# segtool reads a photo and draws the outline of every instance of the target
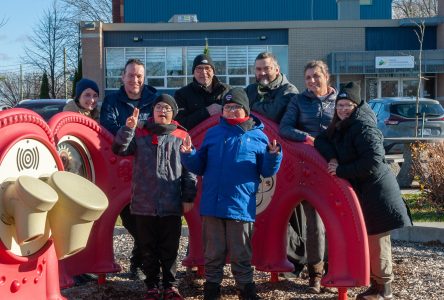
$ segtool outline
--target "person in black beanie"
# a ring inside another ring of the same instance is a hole
[[[144,281],[147,289],[144,299],[183,299],[177,288],[176,276],[177,266],[176,262],[181,232],[181,216],[192,209],[197,190],[196,183],[196,176],[187,171],[181,163],[180,154],[180,148],[188,133],[174,119],[178,109],[174,99],[166,94],[162,94],[153,101],[153,117],[148,119],[144,124],[139,121],[139,108],[134,108],[133,114],[127,119],[126,124],[119,129],[113,142],[112,149],[114,153],[123,156],[134,155],[134,160],[132,182],[132,195],[130,207],[131,214],[135,221],[135,240],[140,254],[141,268],[146,277]]]
[[[190,130],[208,118],[214,115],[220,114],[222,110],[222,98],[230,88],[227,84],[220,82],[215,74],[216,72],[215,64],[210,56],[205,54],[200,54],[195,57],[192,65],[193,81],[184,87],[176,91],[174,97],[177,102],[179,108],[179,112],[176,119],[181,125]]]
[[[270,143],[263,130],[264,126],[258,118],[250,114],[247,95],[243,89],[238,87],[230,90],[223,98],[223,111],[219,124],[207,130],[204,140],[199,150],[194,149],[190,139],[186,139],[181,148],[181,158],[184,166],[197,175],[203,178],[200,206],[200,214],[202,218],[202,233],[204,244],[205,271],[204,300],[216,300],[221,298],[221,291],[220,286],[224,274],[223,269],[228,255],[230,259],[231,268],[240,299],[254,300],[259,299],[253,277],[251,242],[253,226],[256,215],[256,194],[261,176],[268,177],[275,175],[279,168],[282,160],[281,146],[274,140]]]
[[[86,116],[90,117],[96,121],[99,121],[100,115],[99,110],[97,107],[99,95],[99,88],[96,82],[86,78],[82,78],[81,80],[76,83],[75,90],[75,96],[74,101],[70,101],[64,106],[63,111],[68,111],[77,112]]]
[[[360,203],[367,231],[370,262],[370,280],[371,286],[365,291],[357,295],[356,299],[364,300],[373,299],[393,299],[392,288],[393,275],[390,233],[392,230],[412,225],[407,208],[402,198],[399,186],[393,173],[385,160],[385,151],[383,145],[383,135],[376,125],[374,113],[365,101],[361,100],[360,86],[356,83],[350,82],[343,87],[338,94],[333,119],[329,127],[316,138],[314,144],[316,148],[328,162],[327,171],[332,175],[348,180],[356,193]]]

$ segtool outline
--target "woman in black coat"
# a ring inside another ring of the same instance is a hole
[[[336,110],[332,122],[328,128],[315,139],[315,146],[328,162],[328,173],[346,179],[350,182],[358,196],[365,221],[368,237],[370,259],[371,287],[364,292],[358,295],[356,299],[392,299],[391,284],[393,279],[391,249],[390,230],[412,225],[405,205],[401,197],[399,186],[394,175],[385,161],[385,154],[382,134],[376,126],[375,115],[365,101],[360,100],[360,86],[350,81],[339,93],[336,102]]]

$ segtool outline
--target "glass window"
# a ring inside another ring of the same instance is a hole
[[[213,60],[213,62],[215,65],[215,72],[219,79],[219,75],[223,75],[227,74],[227,47],[209,47],[209,54]]]
[[[146,55],[147,59],[146,68],[146,75],[147,77],[152,76],[164,76],[165,74],[165,48],[159,48],[147,48]]]
[[[167,57],[166,61],[167,71],[167,76],[172,76],[185,75],[185,63],[184,48],[167,48]]]
[[[147,84],[157,88],[161,88],[165,87],[165,85],[164,78],[147,78]]]
[[[360,0],[360,5],[372,5],[373,0]]]
[[[247,75],[247,56],[246,47],[240,47],[237,46],[233,47],[228,47],[228,59],[227,63],[228,67],[228,75]]]
[[[124,55],[124,48],[109,48],[107,49],[106,50],[106,76],[121,76],[125,64]]]
[[[148,84],[158,88],[177,89],[193,81],[193,75],[191,71],[194,58],[198,55],[203,53],[205,47],[202,46],[198,47],[148,47],[144,48],[140,47],[130,48],[106,48],[106,65],[105,80],[107,89],[118,89],[122,83],[120,77],[126,61],[130,58],[137,58],[144,62],[146,67],[146,80]],[[256,57],[260,52],[269,51],[273,52],[276,56],[281,67],[282,72],[287,73],[288,67],[288,46],[215,46],[209,48],[209,54],[214,62],[216,74],[221,82],[227,83],[234,86],[245,86],[255,81],[254,62]]]

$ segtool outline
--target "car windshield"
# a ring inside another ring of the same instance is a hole
[[[407,118],[415,118],[416,112],[416,103],[401,103],[399,104],[392,104],[390,108],[390,113],[398,115]],[[426,117],[436,117],[444,115],[444,109],[440,104],[436,103],[419,103],[419,112],[421,116],[424,112]]]
[[[35,102],[21,103],[19,103],[16,107],[26,108],[32,110],[43,117],[43,119],[48,120],[54,115],[59,112],[63,111],[64,104],[58,103],[50,104],[46,104],[38,103],[36,100]]]

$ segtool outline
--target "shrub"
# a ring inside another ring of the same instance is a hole
[[[421,186],[429,201],[435,204],[439,209],[444,210],[444,142],[438,143],[417,143],[411,146],[412,155],[413,170]]]

